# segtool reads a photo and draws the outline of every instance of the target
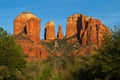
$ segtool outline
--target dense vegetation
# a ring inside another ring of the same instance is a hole
[[[95,55],[90,58],[88,55],[87,58],[89,57],[89,60],[88,61],[90,65],[87,64],[84,69],[80,69],[77,73],[75,71],[73,78],[74,76],[74,80],[120,80],[120,63],[119,65],[120,59],[120,28],[118,27],[113,31],[112,31],[111,35],[107,36],[105,36],[105,38],[103,42],[103,44],[99,50],[98,49],[98,54]],[[92,57],[93,62],[91,63],[90,61]],[[84,60],[83,60],[83,61],[87,62]]]
[[[57,51],[62,53],[61,57],[54,56],[54,55],[50,57],[45,61],[33,62],[29,62],[25,63],[25,60],[21,50],[19,46],[15,44],[14,40],[10,37],[4,37],[0,39],[0,80],[120,80],[120,63],[119,65],[120,59],[120,28],[116,28],[109,36],[105,36],[105,41],[104,39],[103,44],[100,49],[99,49],[97,54],[93,55],[76,56],[72,55],[72,50],[76,49],[80,49],[80,45],[78,43],[80,42],[76,42],[73,44],[68,44],[65,39],[61,40],[54,41],[50,43],[41,43],[47,48],[48,52],[50,50],[57,50]]]
[[[0,28],[0,80],[18,80],[20,77],[17,76],[20,75],[23,68],[24,68],[26,61],[23,53],[21,48],[19,48],[21,47],[17,45],[12,37],[2,28]]]

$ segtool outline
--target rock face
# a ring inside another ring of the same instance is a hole
[[[40,19],[38,18],[34,15],[29,12],[24,12],[20,14],[14,21],[14,37],[16,42],[20,45],[23,50],[25,54],[28,59],[29,60],[33,59],[38,60],[43,59],[47,59],[47,52],[44,48],[40,43]]]
[[[40,41],[40,19],[36,17],[36,16],[29,12],[24,12],[20,14],[19,14],[15,20],[14,21],[14,35],[21,34],[19,33],[24,33],[29,39],[36,43],[39,43]]]
[[[63,39],[64,37],[64,35],[62,31],[61,25],[58,25],[58,30],[57,35],[57,39]]]
[[[55,31],[54,27],[54,23],[55,22],[51,21],[47,23],[46,22],[45,33],[44,37],[45,35],[45,40],[51,41],[52,40],[56,39]]]
[[[19,43],[24,52],[28,60],[28,61],[35,60],[35,61],[38,60],[46,60],[48,55],[47,52],[42,45],[38,44],[33,44],[31,41],[27,40],[19,40],[21,39],[17,40],[16,38],[16,43],[17,41],[18,45]]]
[[[72,16],[68,17],[67,21],[66,30],[66,38],[68,38],[76,34],[77,34],[77,24],[78,16],[80,15],[74,15],[76,16]]]
[[[68,17],[67,21],[66,30],[66,38],[68,38],[76,34],[77,34],[77,37],[79,41],[80,41],[83,46],[91,44],[100,46],[102,42],[103,38],[103,37],[105,34],[109,34],[110,32],[110,31],[100,20],[96,19],[86,16],[85,16],[81,14],[75,14],[73,15],[69,17]]]

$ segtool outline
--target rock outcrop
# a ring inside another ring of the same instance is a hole
[[[40,41],[40,24],[41,20],[31,13],[29,12],[24,12],[17,16],[17,17],[14,21],[14,37],[16,42],[20,45],[24,52],[26,56],[27,58],[28,56],[28,60],[34,59],[37,60],[43,59],[47,59],[47,56],[49,56],[47,51],[49,48],[46,47],[50,47],[50,50],[52,50],[51,47],[52,46],[47,46],[45,42],[51,42],[52,40],[59,39],[63,39],[64,37],[64,33],[63,35],[62,29],[60,25],[58,27],[57,37],[56,38],[55,31],[55,26],[53,21],[46,23],[45,32],[44,36],[45,40],[41,41],[41,44]],[[66,38],[68,39],[63,40],[53,41],[55,45],[51,45],[54,47],[52,53],[53,53],[57,56],[60,56],[60,52],[57,52],[58,47],[63,49],[59,49],[62,50],[64,49],[61,47],[68,48],[63,46],[65,45],[63,42],[64,40],[67,44],[68,45],[67,46],[72,44],[73,46],[71,47],[75,48],[75,52],[73,53],[77,54],[81,52],[82,51],[83,54],[87,53],[95,50],[91,50],[95,48],[96,48],[101,45],[104,38],[104,35],[109,34],[110,34],[110,31],[100,20],[92,18],[92,17],[85,16],[81,14],[75,14],[69,17],[68,16],[66,27]],[[88,47],[81,49],[79,45],[80,45],[80,42],[82,46],[86,46],[88,45]],[[57,42],[61,41],[62,45],[59,43]],[[92,48],[91,47],[91,46],[95,46]],[[89,47],[90,45],[90,49]]]
[[[40,43],[40,19],[36,17],[36,16],[29,12],[24,12],[20,14],[19,14],[15,20],[14,21],[14,35],[21,34],[19,33],[24,33],[29,39],[36,43]]]
[[[61,25],[58,25],[58,30],[57,35],[57,39],[63,39],[64,38],[64,34],[63,34]]]
[[[55,31],[54,26],[54,22],[52,21],[48,22],[46,24],[44,38],[45,36],[45,40],[50,41],[56,39]]]
[[[97,45],[100,46],[102,42],[103,38],[103,37],[105,34],[109,34],[110,32],[109,30],[100,20],[96,19],[86,16],[85,16],[81,14],[75,14],[69,17],[68,18],[66,28],[67,26],[66,31],[66,38],[68,38],[76,34],[77,34],[77,37],[79,41],[80,41],[83,46],[91,44],[93,45]]]
[[[20,45],[23,50],[25,54],[28,59],[28,60],[35,59],[33,60],[47,59],[47,52],[44,48],[40,43],[40,19],[36,17],[36,16],[29,12],[23,12],[25,13],[21,13],[14,21],[14,37],[16,42]]]
[[[18,45],[19,43],[24,52],[26,57],[27,57],[28,61],[35,60],[35,61],[38,60],[46,60],[48,55],[47,51],[46,51],[42,45],[38,44],[33,44],[31,41],[27,40],[22,40],[18,39],[20,40],[16,39],[16,43],[17,41]]]

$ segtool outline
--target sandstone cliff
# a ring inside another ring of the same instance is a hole
[[[30,60],[46,60],[48,55],[47,52],[42,45],[30,43],[32,42],[28,40],[16,40],[17,43],[20,44],[20,45],[22,48],[25,54],[29,61]]]
[[[30,60],[34,60],[32,59],[38,60],[43,59],[47,59],[47,52],[44,48],[40,43],[40,19],[36,17],[36,16],[29,12],[24,12],[18,15],[18,16],[14,21],[14,36],[15,40],[22,48],[25,54],[29,61]]]
[[[39,43],[40,41],[40,19],[36,17],[36,16],[29,12],[24,12],[20,14],[19,14],[15,20],[14,21],[14,35],[21,34],[19,33],[24,33],[29,39],[36,43]]]
[[[64,34],[63,34],[61,25],[58,25],[58,30],[57,35],[57,39],[63,39],[64,38]]]
[[[103,37],[105,34],[109,34],[110,32],[109,30],[100,20],[96,19],[86,16],[85,16],[81,14],[75,14],[73,15],[69,17],[68,17],[67,21],[66,30],[66,38],[68,38],[76,34],[77,34],[77,37],[79,41],[80,41],[83,46],[91,44],[93,45],[97,45],[100,46],[102,42],[103,38]]]
[[[44,37],[45,35],[45,40],[50,41],[56,39],[55,31],[54,27],[54,23],[55,22],[51,21],[47,23],[46,22],[45,32]]]

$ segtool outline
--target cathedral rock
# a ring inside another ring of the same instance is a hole
[[[37,60],[43,59],[47,59],[47,58],[49,55],[47,51],[49,46],[46,47],[46,42],[51,42],[53,40],[58,39],[63,39],[64,37],[64,33],[63,35],[62,29],[60,25],[58,27],[57,37],[56,38],[55,30],[55,26],[53,21],[47,22],[45,28],[45,32],[44,36],[45,40],[40,41],[40,24],[41,20],[31,13],[29,12],[24,12],[20,14],[19,14],[15,20],[14,21],[14,37],[16,42],[20,45],[24,52],[26,56],[29,60],[34,59],[39,59]],[[69,17],[68,16],[66,27],[66,34],[65,38],[67,42],[68,43],[72,44],[76,44],[76,42],[80,42],[82,46],[93,45],[95,45],[97,47],[101,45],[105,34],[110,34],[110,31],[100,20],[90,17],[80,14],[75,14]],[[54,50],[56,50],[55,48],[61,46],[61,44],[58,45],[58,44],[57,40],[56,40]],[[87,50],[83,48],[83,52],[87,53],[88,50]],[[76,53],[81,52],[81,50],[76,50],[75,54]],[[57,53],[57,51],[51,51],[52,54],[53,53]],[[62,47],[64,45],[63,43]],[[51,48],[49,49],[51,50]]]
[[[40,43],[40,19],[36,17],[36,16],[29,12],[24,12],[20,14],[19,14],[15,20],[14,21],[14,35],[21,34],[19,33],[24,33],[27,37],[28,38],[32,41],[36,43]]]
[[[51,22],[47,22],[46,24],[44,38],[45,36],[45,40],[50,41],[56,39],[55,31],[54,26],[55,26],[53,21],[49,21]]]
[[[14,37],[16,42],[20,45],[24,52],[26,56],[27,58],[28,56],[28,60],[35,59],[46,59],[47,57],[47,53],[43,46],[40,44],[40,19],[36,17],[36,16],[29,12],[24,12],[20,14],[19,14],[15,20],[14,21]]]
[[[96,45],[100,46],[103,39],[103,37],[105,34],[109,34],[110,32],[110,31],[100,20],[92,18],[92,17],[85,16],[81,14],[75,14],[73,15],[69,17],[68,16],[66,27],[66,38],[68,38],[76,34],[77,34],[77,37],[79,41],[80,41],[83,46],[92,44],[95,45]]]
[[[61,25],[58,25],[58,30],[57,35],[57,39],[63,39],[64,38],[64,34],[63,34]]]

